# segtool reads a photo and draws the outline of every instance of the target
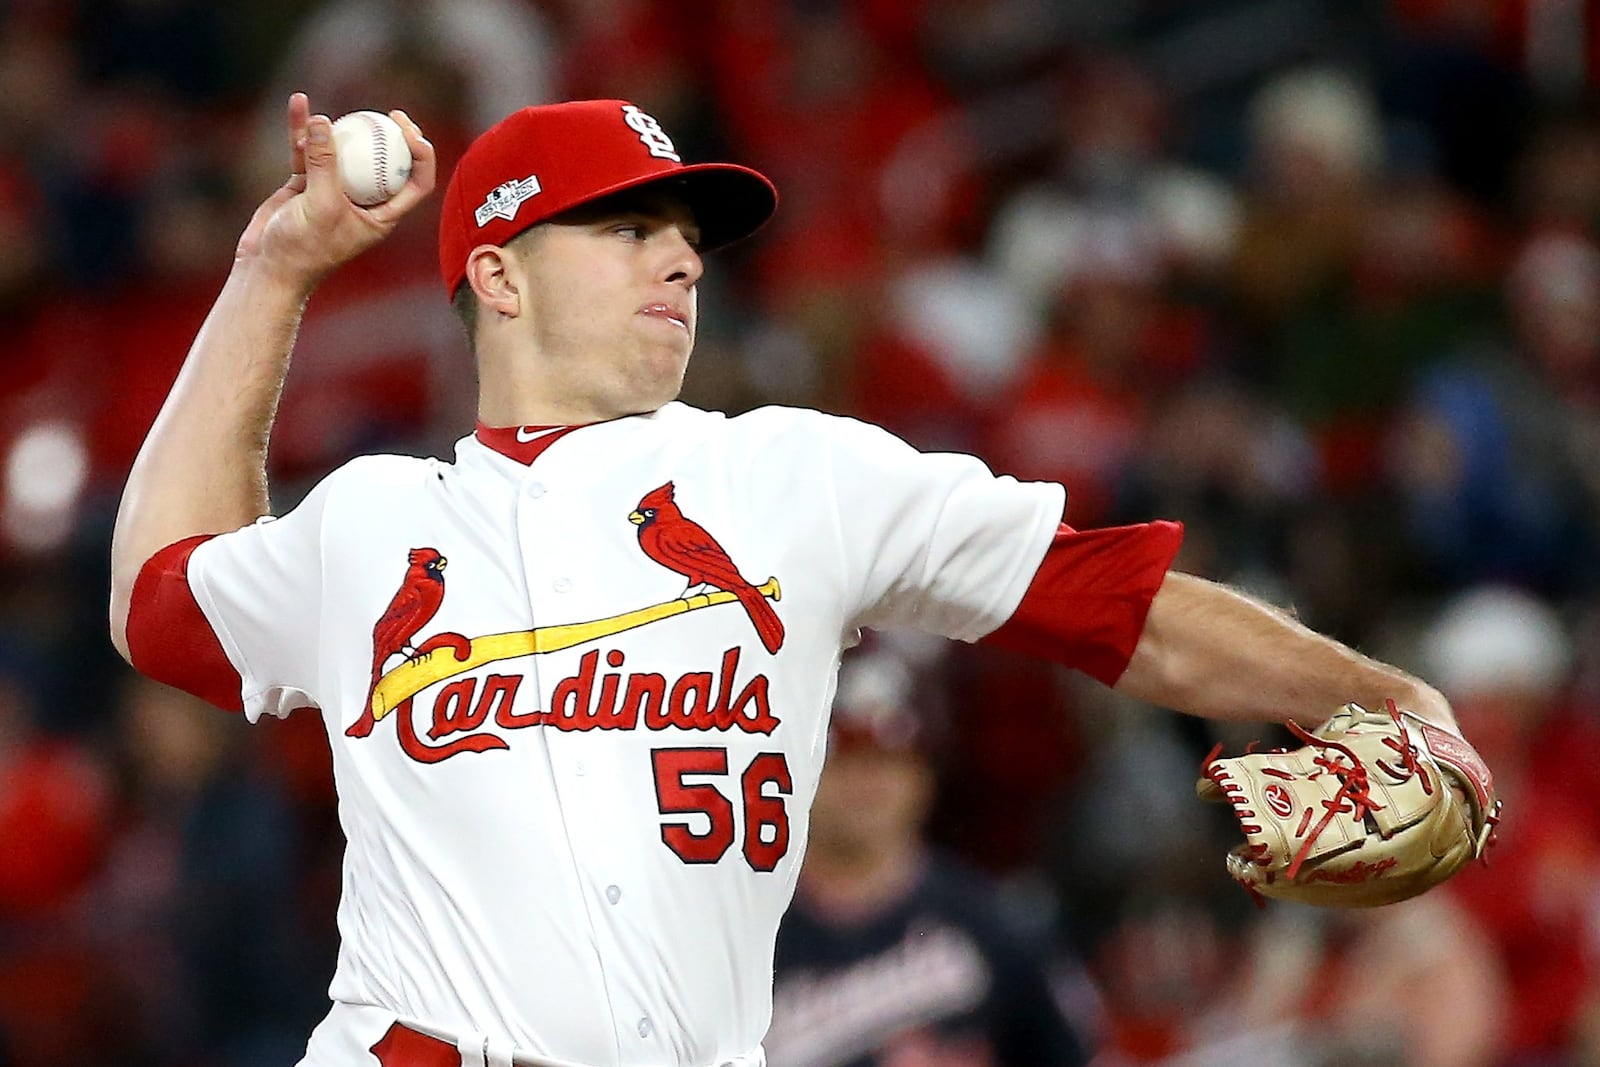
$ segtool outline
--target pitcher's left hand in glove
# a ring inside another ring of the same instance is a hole
[[[1257,751],[1233,758],[1219,758],[1220,745],[1204,760],[1197,790],[1202,799],[1230,802],[1247,839],[1227,856],[1228,872],[1259,900],[1264,896],[1324,906],[1367,907],[1403,901],[1444,881],[1469,860],[1480,857],[1491,842],[1500,807],[1489,770],[1473,748],[1459,736],[1388,703],[1387,710],[1372,712],[1351,703],[1312,733],[1290,722],[1287,726],[1305,745],[1293,750]]]

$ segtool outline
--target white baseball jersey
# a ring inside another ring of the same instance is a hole
[[[330,737],[346,846],[333,1012],[313,1036],[304,1064],[325,1067],[372,1062],[367,1050],[396,1019],[535,1059],[593,1065],[759,1064],[771,1006],[773,941],[801,864],[839,656],[863,626],[907,626],[970,641],[990,633],[1015,610],[1060,523],[1064,490],[995,476],[971,456],[919,453],[880,428],[813,412],[769,407],[733,419],[674,403],[652,414],[577,428],[525,465],[468,436],[451,463],[389,456],[356,459],[327,478],[292,512],[201,543],[188,562],[189,587],[241,679],[248,718],[319,707]]]

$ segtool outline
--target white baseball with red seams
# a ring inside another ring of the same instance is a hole
[[[839,652],[862,626],[909,626],[969,641],[986,636],[1014,613],[1059,527],[1063,488],[995,476],[972,456],[919,454],[889,433],[851,420],[773,407],[730,418],[674,402],[656,412],[568,430],[529,463],[465,437],[453,463],[398,457],[359,458],[325,479],[293,512],[202,543],[189,561],[190,588],[240,676],[248,719],[319,707],[329,733],[347,844],[333,1010],[309,1043],[307,1067],[375,1063],[368,1051],[397,1019],[518,1062],[628,1067],[759,1066],[771,1012],[773,937],[793,891],[820,769]]]
[[[412,154],[399,125],[387,115],[376,111],[362,110],[341,116],[332,127],[336,155],[343,191],[351,201],[362,206],[374,206],[390,199],[406,184],[412,168]]]

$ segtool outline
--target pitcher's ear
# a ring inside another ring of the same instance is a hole
[[[479,245],[469,254],[466,265],[465,281],[477,297],[481,310],[514,318],[521,310],[521,295],[518,286],[518,273],[515,268],[515,253],[501,246]]]

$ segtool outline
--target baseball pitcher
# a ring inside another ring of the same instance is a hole
[[[1307,737],[1310,756],[1261,769],[1215,761],[1202,780],[1230,800],[1295,776],[1339,785],[1319,792],[1292,779],[1264,802],[1285,809],[1283,840],[1241,846],[1240,880],[1364,888],[1358,903],[1421,890],[1478,847],[1493,795],[1439,692],[1223,587],[1169,570],[1182,533],[1172,522],[1079,532],[1062,524],[1065,489],[997,476],[971,456],[920,453],[877,427],[808,410],[768,408],[731,418],[676,402],[697,330],[696,288],[709,252],[752,234],[777,207],[774,186],[757,171],[727,163],[686,164],[655,118],[624,100],[583,101],[523,109],[486,131],[466,152],[444,190],[438,249],[444,290],[468,327],[480,388],[477,425],[445,460],[369,455],[335,470],[286,515],[270,516],[264,465],[271,423],[303,308],[319,280],[390,233],[435,185],[435,152],[413,122],[394,111],[415,161],[407,184],[388,202],[360,208],[341,193],[329,119],[296,93],[288,104],[289,180],[262,203],[242,235],[233,268],[128,478],[113,542],[112,637],[135,668],[246,716],[320,714],[331,742],[346,844],[338,962],[327,1017],[308,1039],[306,1067],[506,1065],[759,1066],[771,1011],[773,944],[805,847],[839,656],[864,627],[909,627],[1044,655],[1146,701],[1213,718],[1324,723],[1348,704],[1396,713],[1338,717],[1340,733]],[[1426,874],[1374,893],[1407,826],[1471,839]],[[1380,735],[1393,747],[1365,760],[1344,735]],[[1383,804],[1411,781],[1404,812]]]

